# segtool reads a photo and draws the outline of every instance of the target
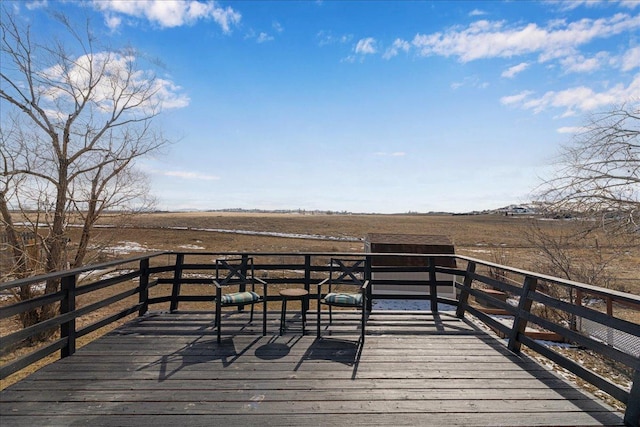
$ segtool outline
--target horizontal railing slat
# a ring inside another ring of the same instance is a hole
[[[60,291],[57,292],[43,295],[30,299],[31,300],[17,302],[11,305],[5,306],[0,308],[0,320],[25,312],[33,310],[40,307],[61,301],[64,297],[64,293]]]
[[[531,313],[521,312],[522,317],[544,328],[563,336],[567,340],[588,348],[600,354],[608,357],[616,361],[624,364],[634,369],[640,369],[640,360],[633,356],[619,350],[600,341],[574,331],[542,318]]]
[[[8,363],[0,368],[0,378],[4,378],[20,370],[25,368],[51,354],[67,345],[68,339],[66,338],[61,338],[49,343],[40,349],[39,349],[20,358]]]
[[[137,312],[142,304],[137,304],[115,314],[100,320],[80,329],[76,333],[77,337],[81,337],[94,331],[110,324],[127,316]]]
[[[78,286],[76,289],[76,295],[82,295],[122,283],[138,277],[140,276],[140,270],[135,270],[135,271],[124,273],[117,276],[97,281],[88,285]]]
[[[531,295],[531,299],[553,308],[556,308],[567,313],[588,319],[614,329],[633,335],[640,337],[640,328],[637,324],[620,319],[592,309],[563,301],[538,292]]]
[[[585,368],[579,364],[556,352],[528,337],[520,335],[519,339],[522,343],[538,353],[581,378],[589,382],[601,390],[612,396],[616,399],[626,404],[630,394],[625,390],[601,376]]]

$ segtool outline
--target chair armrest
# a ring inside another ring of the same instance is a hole
[[[222,289],[222,285],[216,280],[214,278],[213,283],[217,289]]]
[[[267,295],[267,282],[259,278],[255,278],[255,276],[253,279],[262,285],[263,291],[263,299],[266,305]]]
[[[329,283],[330,279],[328,278],[325,279],[318,283],[317,282],[317,286],[319,290],[324,284]]]
[[[361,291],[365,291],[369,286],[370,284],[370,280],[365,280],[363,284],[360,289]]]
[[[327,278],[316,284],[317,290],[317,297],[319,303],[322,298],[322,286],[327,283],[329,283],[329,278]]]

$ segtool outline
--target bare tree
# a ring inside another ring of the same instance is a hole
[[[633,236],[640,232],[640,100],[635,100],[591,117],[583,131],[577,134],[573,142],[562,149],[560,167],[556,176],[545,183],[542,190],[541,199],[550,210],[555,213],[576,215],[591,219],[599,219],[594,224],[609,230]]]
[[[0,150],[3,164],[0,186],[0,216],[14,254],[17,276],[29,275],[25,252],[17,230],[30,229],[40,241],[44,254],[43,271],[50,272],[66,268],[64,255],[67,241],[67,228],[72,220],[80,222],[81,235],[68,267],[83,265],[96,222],[108,210],[126,211],[145,206],[150,200],[146,180],[135,168],[135,160],[165,146],[168,142],[154,126],[154,120],[168,102],[175,102],[172,84],[140,68],[137,52],[130,48],[118,51],[98,46],[88,23],[80,32],[65,16],[55,16],[61,27],[65,40],[35,41],[29,27],[22,25],[11,12],[4,10],[1,24],[0,105],[2,109],[2,134]],[[34,321],[50,317],[55,311],[49,306]],[[53,281],[47,283],[45,292],[55,292],[60,284]]]

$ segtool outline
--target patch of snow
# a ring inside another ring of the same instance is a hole
[[[179,245],[178,248],[192,250],[201,250],[206,248],[204,247],[192,244],[185,244],[183,245]]]
[[[464,249],[468,252],[477,253],[491,253],[491,251],[490,250],[482,249]]]
[[[374,299],[372,303],[372,308],[376,310],[386,310],[423,311],[431,311],[431,304],[429,300],[381,299]],[[438,304],[438,311],[455,311],[457,307],[447,304]]]
[[[134,252],[138,252],[159,251],[159,249],[151,249],[146,246],[141,244],[137,242],[125,241],[119,241],[116,245],[108,246],[102,249],[102,252],[109,252],[115,254],[125,255]]]
[[[46,286],[46,282],[37,282],[39,283],[30,284],[32,291],[39,292],[44,292]],[[13,298],[13,294],[7,289],[7,290],[0,293],[0,301],[7,301]],[[11,288],[13,289],[17,288],[16,286],[15,288]]]
[[[279,237],[301,239],[319,240],[340,241],[349,241],[358,242],[362,241],[362,238],[352,237],[344,236],[346,237],[331,236],[311,234],[293,233],[270,232],[264,231],[241,230],[237,229],[199,228],[187,228],[190,230],[195,231],[210,232],[229,233],[234,234],[253,235],[264,236]],[[179,228],[169,227],[169,229],[182,229],[184,228]]]

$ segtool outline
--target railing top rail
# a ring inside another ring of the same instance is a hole
[[[89,271],[106,269],[113,266],[135,262],[143,259],[156,257],[168,253],[166,252],[155,252],[124,259],[105,262],[98,264],[89,264],[82,267],[50,273],[34,276],[2,283],[0,283],[0,291],[34,283],[44,281],[56,279]]]
[[[525,276],[535,278],[569,287],[589,293],[607,296],[612,296],[618,299],[637,304],[640,304],[640,296],[632,294],[600,287],[547,275],[526,270],[507,266],[491,262],[460,255],[456,255],[456,258],[486,266],[495,268]]]
[[[117,265],[138,261],[149,257],[149,259],[163,255],[210,256],[240,256],[244,255],[261,256],[288,256],[292,257],[299,256],[325,257],[346,256],[381,256],[390,257],[397,256],[421,258],[428,257],[446,257],[466,261],[520,275],[535,278],[586,292],[592,294],[612,297],[618,300],[640,305],[640,296],[587,284],[568,280],[526,270],[503,265],[492,262],[456,254],[434,254],[355,252],[253,252],[249,251],[239,252],[233,252],[195,251],[191,252],[179,251],[160,251],[119,260],[81,267],[13,281],[0,284],[0,291],[39,281],[55,279],[88,271],[108,268]]]

